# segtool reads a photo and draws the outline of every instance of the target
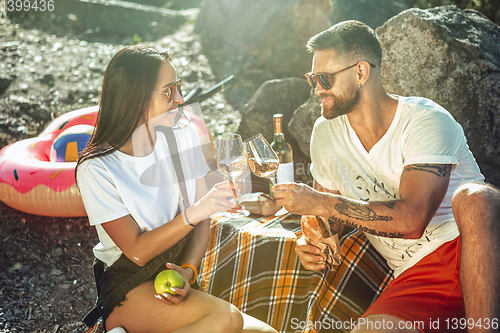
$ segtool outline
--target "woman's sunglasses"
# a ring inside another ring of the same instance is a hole
[[[167,91],[165,92],[159,92],[155,91],[152,93],[157,93],[166,95],[166,98],[168,103],[172,102],[173,99],[175,95],[175,91],[177,90],[180,94],[182,97],[181,84],[181,77],[174,82],[167,86]]]
[[[306,73],[305,76],[308,82],[313,89],[315,89],[318,83],[326,90],[330,90],[333,85],[334,81],[334,76],[346,70],[358,65],[360,63],[359,62],[353,65],[352,65],[334,73],[322,73],[316,74],[310,73]],[[371,67],[375,68],[377,66],[373,64],[368,62]]]

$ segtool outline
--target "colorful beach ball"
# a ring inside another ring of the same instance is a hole
[[[54,141],[50,154],[50,162],[76,162],[81,152],[87,145],[94,129],[94,127],[90,125],[76,125],[71,127],[70,127],[59,134]]]

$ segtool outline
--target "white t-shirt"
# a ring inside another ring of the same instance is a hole
[[[352,128],[346,115],[340,116],[331,120],[320,117],[316,122],[313,130],[311,142],[311,172],[316,181],[327,189],[340,191],[343,196],[364,201],[386,201],[399,199],[399,189],[400,179],[404,166],[423,163],[434,164],[453,164],[448,190],[445,197],[421,238],[416,240],[380,237],[366,233],[369,240],[387,261],[389,266],[394,270],[395,277],[446,242],[455,239],[459,234],[452,212],[452,195],[461,183],[472,181],[483,181],[484,179],[467,145],[462,127],[454,119],[449,112],[434,102],[424,98],[394,96],[399,98],[396,114],[389,128],[382,138],[367,152]]]
[[[78,169],[77,176],[78,184],[89,219],[90,225],[95,225],[100,242],[93,249],[95,256],[110,266],[119,258],[122,252],[103,229],[102,224],[130,214],[143,231],[154,229],[172,220],[177,214],[181,200],[180,191],[165,136],[162,132],[157,132],[157,140],[152,153],[143,157],[134,157],[118,151],[108,155],[88,160],[81,164]],[[196,191],[196,179],[204,176],[209,170],[202,153],[196,129],[191,125],[182,129],[174,130],[190,204],[194,203]]]

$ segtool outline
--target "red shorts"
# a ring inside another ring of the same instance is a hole
[[[423,332],[445,332],[449,331],[462,332],[454,329],[461,318],[465,318],[464,305],[459,277],[460,259],[460,236],[455,239],[444,244],[432,253],[420,260],[417,264],[403,272],[399,277],[393,280],[366,312],[363,317],[374,314],[388,314],[410,322],[406,328],[410,328],[410,323],[414,323],[413,328],[419,329]]]

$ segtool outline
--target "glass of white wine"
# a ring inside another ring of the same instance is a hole
[[[228,179],[233,187],[233,194],[235,202],[238,203],[236,191],[234,185],[235,180],[245,172],[248,164],[246,151],[240,135],[231,133],[223,135],[217,141],[216,155],[219,172]],[[227,218],[238,218],[247,216],[251,213],[246,210],[238,210],[235,212],[223,212],[222,215]]]
[[[267,178],[272,182],[273,186],[277,184],[275,175],[280,164],[278,155],[276,153],[269,144],[262,134],[258,134],[244,141],[248,157],[248,163],[252,172],[258,177]],[[286,209],[283,207],[274,215],[279,216],[288,213]]]
[[[276,186],[275,175],[279,166],[279,158],[262,134],[258,134],[244,141],[245,142],[248,158],[248,163],[252,172],[259,177],[271,179],[272,184]]]

